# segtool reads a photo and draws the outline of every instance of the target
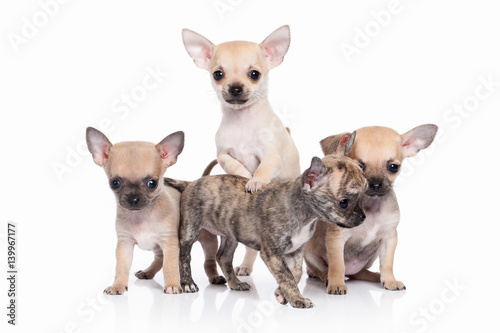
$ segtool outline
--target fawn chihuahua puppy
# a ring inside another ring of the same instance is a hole
[[[134,245],[138,245],[141,249],[154,251],[154,261],[148,268],[134,274],[140,279],[152,279],[162,267],[165,281],[164,292],[171,294],[181,293],[178,264],[179,247],[178,242],[179,213],[180,193],[174,189],[164,186],[162,178],[167,168],[176,163],[177,157],[183,150],[184,140],[184,132],[173,133],[157,144],[146,142],[123,142],[113,145],[104,134],[94,128],[88,127],[86,134],[87,145],[95,163],[103,168],[109,180],[109,185],[116,196],[117,206],[116,228],[118,240],[116,252],[116,273],[114,283],[103,291],[107,294],[114,295],[122,295],[128,288],[128,279],[132,261]]]
[[[407,289],[403,283],[395,279],[393,272],[393,262],[397,241],[397,227],[400,217],[398,203],[392,186],[401,169],[401,165],[404,159],[415,155],[422,149],[427,148],[433,141],[437,131],[437,126],[430,124],[417,127],[402,135],[389,128],[383,127],[367,127],[356,130],[357,134],[353,146],[347,154],[360,165],[368,182],[368,188],[361,200],[366,219],[362,226],[351,229],[342,229],[336,226],[319,221],[314,235],[305,246],[305,259],[309,276],[319,278],[326,283],[328,294],[344,294],[348,291],[343,277],[382,283],[387,290],[402,290]],[[344,145],[350,133],[346,133],[328,137],[321,141],[321,146],[325,155],[334,153]],[[378,256],[380,260],[380,273],[367,271]]]
[[[246,191],[253,192],[272,181],[286,181],[294,179],[300,175],[299,154],[289,133],[272,109],[267,97],[269,71],[280,64],[288,50],[290,42],[290,30],[288,26],[283,26],[273,32],[260,44],[243,41],[226,42],[216,45],[197,33],[186,29],[182,31],[183,40],[186,50],[198,67],[210,71],[212,84],[220,101],[222,109],[222,119],[216,135],[217,160],[226,173],[250,178],[245,187]],[[237,275],[247,275],[251,273],[257,253],[247,247],[247,251],[241,266],[237,268]]]
[[[228,282],[229,287],[234,290],[247,290],[251,287],[246,283],[239,280],[235,274],[232,263],[234,252],[239,242],[259,251],[263,260],[279,284],[275,294],[278,301],[283,304],[289,302],[293,307],[308,308],[314,305],[309,299],[302,297],[297,286],[302,274],[303,244],[313,235],[317,219],[348,228],[360,225],[365,217],[359,203],[359,199],[366,189],[366,180],[359,166],[352,160],[339,154],[327,156],[322,160],[316,157],[312,159],[310,168],[294,180],[286,182],[273,182],[254,194],[244,191],[247,178],[234,175],[205,176],[191,183],[167,180],[168,184],[182,189],[181,205],[180,246],[180,264],[181,284],[185,292],[197,292],[198,288],[192,279],[190,265],[192,245],[200,231],[204,229],[221,236],[221,242],[217,255],[217,260]]]

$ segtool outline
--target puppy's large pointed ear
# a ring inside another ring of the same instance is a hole
[[[303,179],[303,191],[308,194],[310,193],[326,182],[326,175],[327,169],[320,158],[316,157],[313,157],[310,168],[306,172],[305,176]]]
[[[88,127],[86,131],[86,137],[87,145],[89,150],[92,155],[94,161],[98,166],[104,167],[109,157],[109,153],[112,146],[111,142],[108,139],[103,133],[92,127]]]
[[[327,155],[338,153],[341,153],[346,155],[352,146],[355,138],[356,132],[350,133],[346,132],[341,134],[330,136],[320,141],[320,144],[324,154]]]
[[[338,148],[337,147],[337,152],[346,156],[347,156],[354,143],[356,136],[356,131],[353,131],[348,137],[344,136],[340,142]]]
[[[156,147],[160,154],[163,163],[168,167],[176,163],[178,155],[182,152],[184,145],[184,132],[180,131],[173,133],[164,138],[161,142],[156,145]]]
[[[208,70],[208,66],[212,58],[212,53],[214,44],[207,39],[201,35],[195,32],[188,29],[182,29],[182,35],[183,41],[185,48],[190,56],[194,61],[196,65],[200,68]]]
[[[406,133],[401,135],[402,148],[404,157],[411,157],[416,155],[420,150],[428,147],[433,141],[437,132],[438,128],[435,124],[425,124],[417,127],[411,130]]]
[[[283,61],[284,57],[288,50],[290,43],[290,29],[288,25],[286,25],[279,28],[273,32],[260,44],[261,50],[263,56],[266,60],[269,70],[279,65]]]

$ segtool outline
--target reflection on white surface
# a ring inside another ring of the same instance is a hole
[[[283,329],[291,330],[333,326],[337,328],[347,328],[351,331],[373,330],[383,332],[392,331],[394,325],[393,314],[394,307],[400,298],[404,298],[406,292],[393,292],[384,290],[377,284],[358,281],[347,281],[349,291],[347,295],[339,296],[326,294],[324,285],[321,281],[304,276],[299,284],[299,288],[304,296],[310,298],[315,304],[314,309],[295,309],[288,305],[281,305],[274,299],[274,291],[277,285],[274,279],[259,258],[252,276],[240,278],[252,286],[251,291],[231,291],[224,285],[210,285],[203,273],[201,262],[193,262],[193,276],[201,290],[197,294],[167,295],[163,293],[161,273],[153,280],[138,280],[131,276],[128,293],[121,296],[104,296],[110,302],[106,311],[109,315],[102,315],[95,327],[108,327],[116,332],[130,332],[138,330],[153,332],[175,328],[207,332],[273,332]],[[193,256],[199,258],[201,252]]]

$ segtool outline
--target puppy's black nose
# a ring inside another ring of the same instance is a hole
[[[359,217],[359,221],[360,223],[364,221],[366,218],[366,214],[365,216],[364,212],[362,212]]]
[[[242,94],[243,90],[243,87],[238,85],[234,85],[236,86],[230,86],[228,91],[232,96],[236,97]]]
[[[381,189],[382,188],[382,184],[380,183],[370,183],[370,187],[371,189],[376,191]]]
[[[129,199],[129,204],[132,206],[137,206],[139,203],[139,198],[134,197]]]

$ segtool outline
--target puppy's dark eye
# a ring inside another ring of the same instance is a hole
[[[252,80],[256,80],[255,81],[259,79],[261,74],[256,70],[252,70],[249,72],[249,76]]]
[[[157,188],[158,184],[157,180],[153,179],[150,179],[147,183],[146,185],[148,189],[153,190]]]
[[[224,76],[224,75],[223,71],[219,70],[216,70],[213,74],[213,76],[216,81],[221,80]]]
[[[389,164],[388,166],[388,170],[392,173],[396,173],[400,170],[399,169],[400,166],[396,164]]]
[[[344,209],[346,209],[347,208],[349,204],[349,200],[348,199],[344,199],[339,202],[339,206]]]
[[[359,162],[358,164],[359,166],[362,170],[363,171],[365,171],[366,166],[363,162]]]
[[[121,183],[120,179],[116,179],[118,178],[110,180],[110,187],[114,190],[116,190],[120,188],[122,184]]]

